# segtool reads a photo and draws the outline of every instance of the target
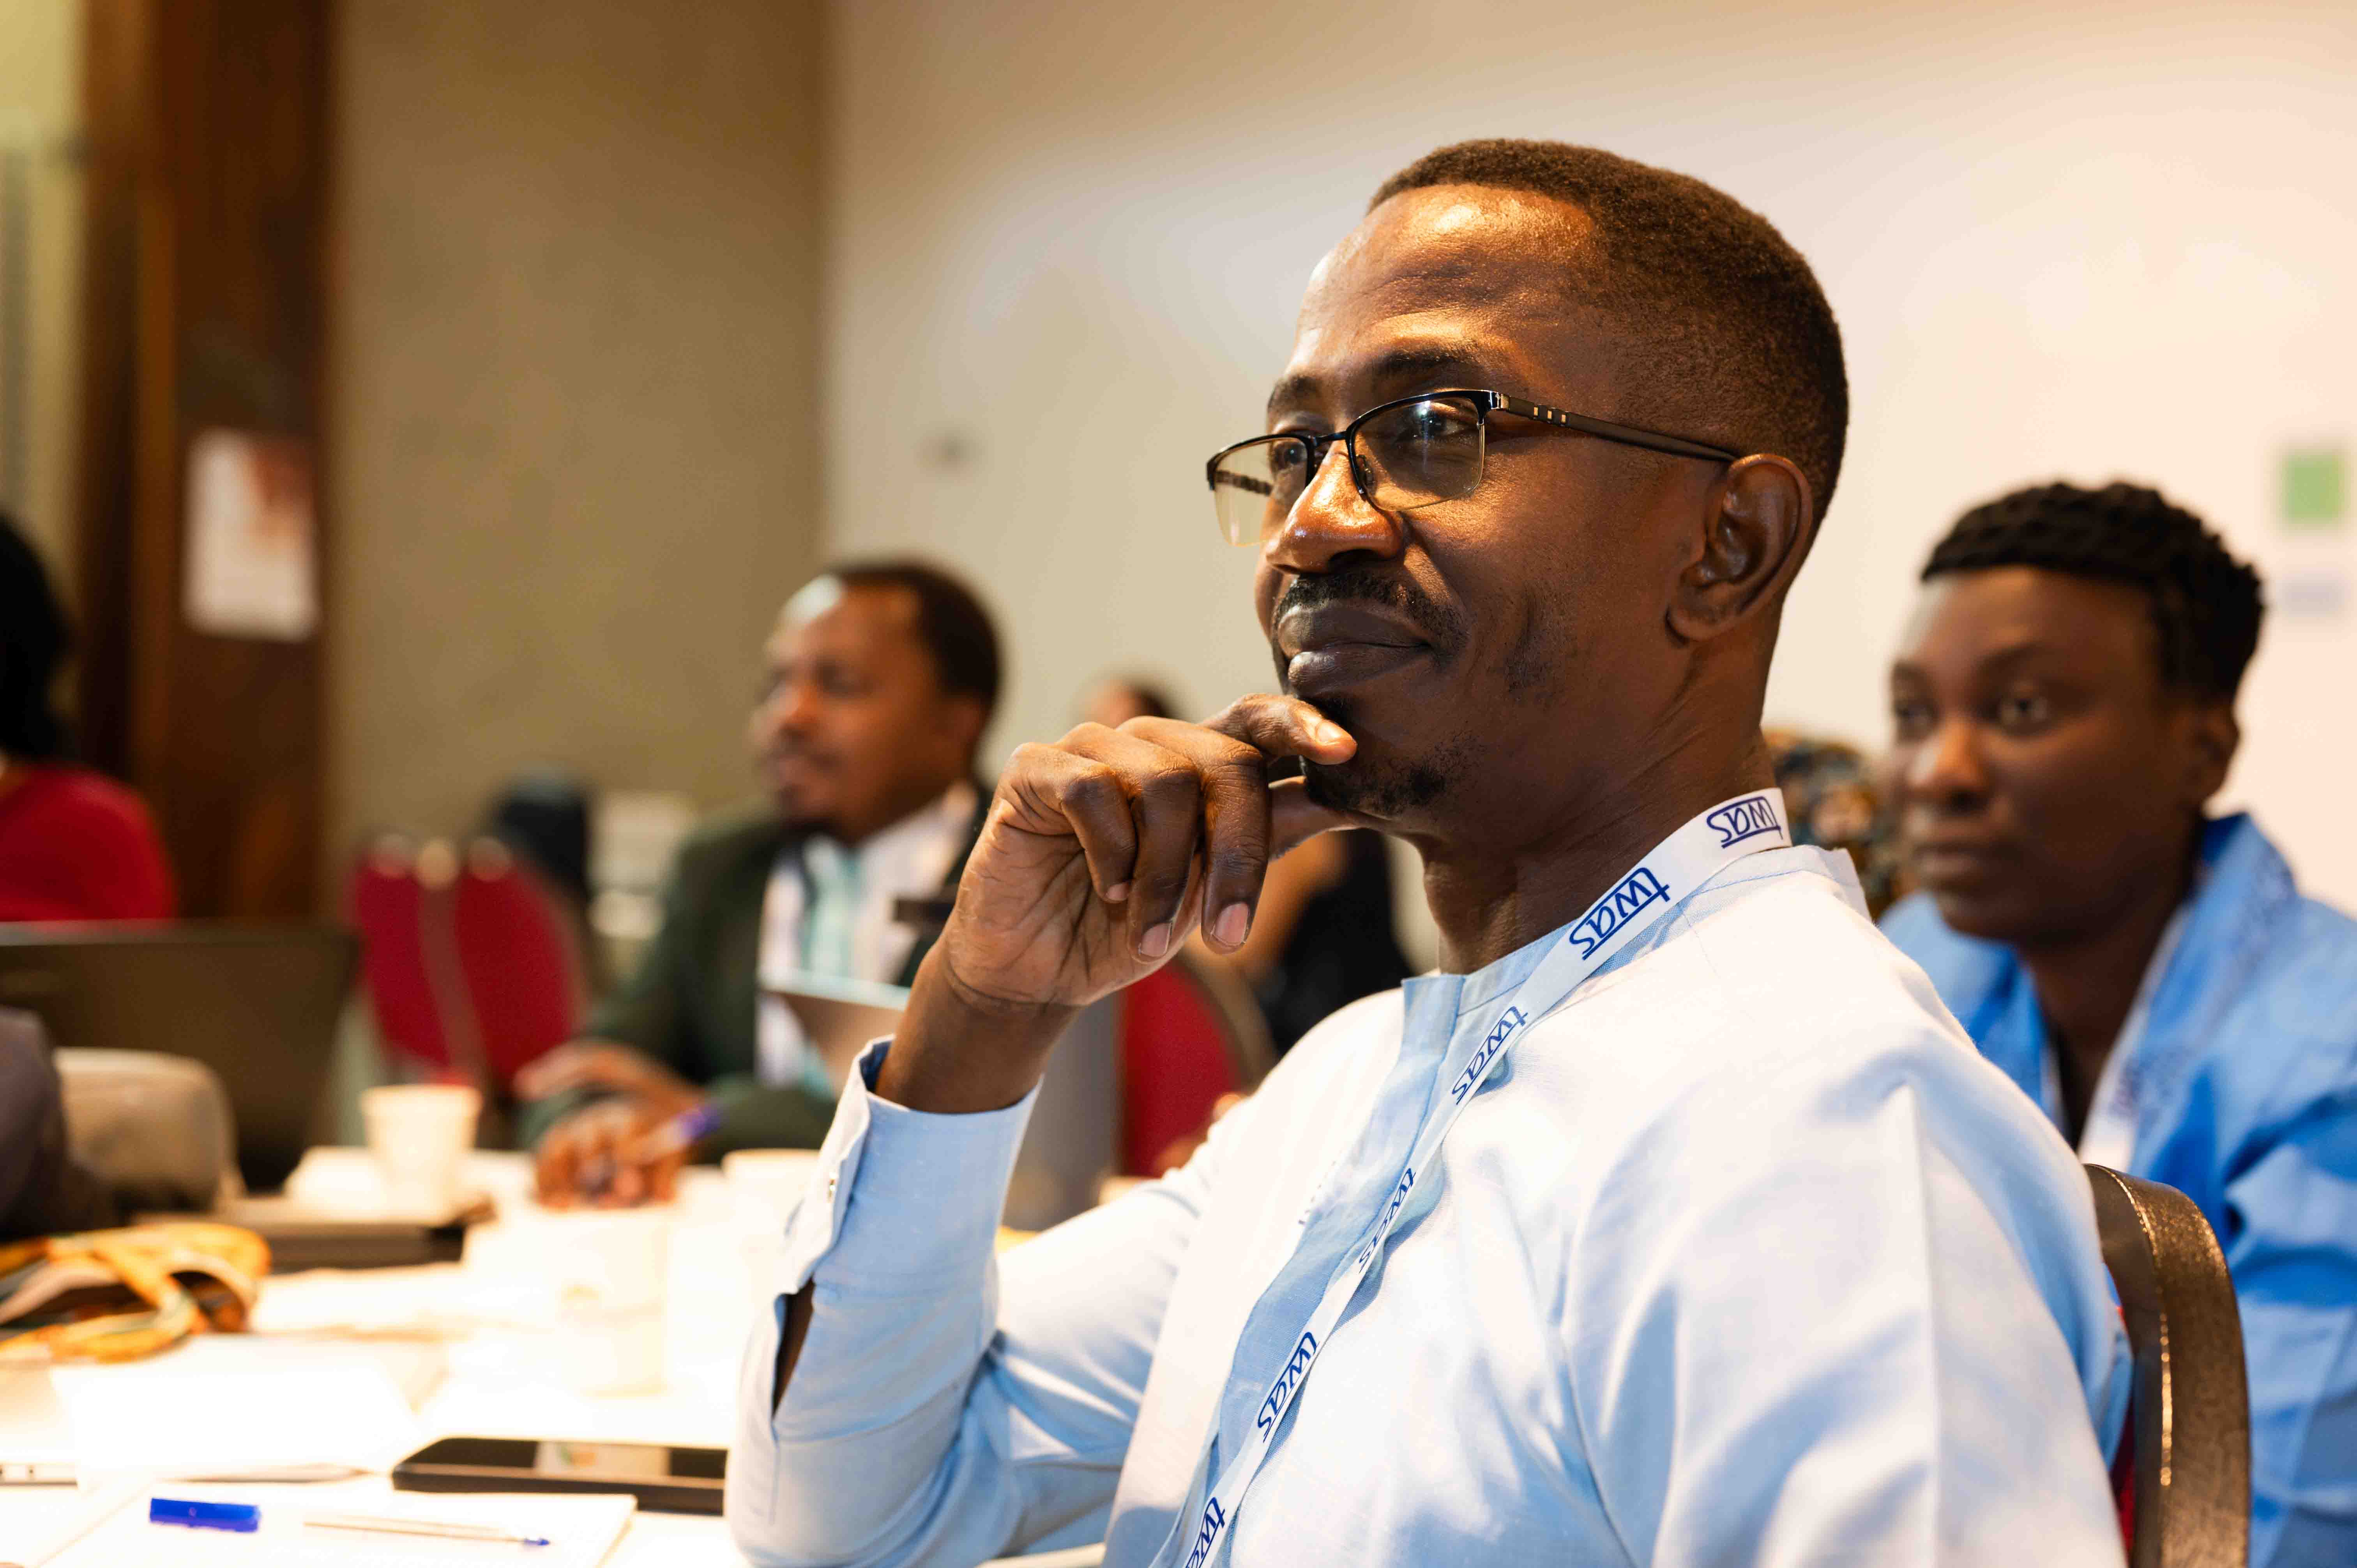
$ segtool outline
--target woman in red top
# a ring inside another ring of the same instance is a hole
[[[0,512],[0,921],[163,919],[175,914],[174,883],[152,820],[137,795],[93,771],[70,763],[66,730],[51,703],[49,690],[70,644],[70,632],[39,559],[8,517]]]

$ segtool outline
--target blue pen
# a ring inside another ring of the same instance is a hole
[[[170,1498],[156,1496],[150,1500],[149,1518],[151,1523],[252,1533],[259,1529],[261,1511],[257,1505]]]
[[[718,1127],[719,1111],[708,1101],[684,1111],[658,1124],[635,1142],[631,1151],[635,1158],[644,1161],[660,1159],[688,1149]],[[587,1164],[581,1179],[582,1190],[592,1198],[603,1197],[611,1186],[616,1173],[611,1156],[600,1155]]]

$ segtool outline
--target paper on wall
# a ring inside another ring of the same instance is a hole
[[[196,435],[188,448],[185,499],[187,521],[184,612],[192,628],[212,635],[297,641],[312,637],[318,623],[313,478],[307,446],[295,439],[210,428]]]

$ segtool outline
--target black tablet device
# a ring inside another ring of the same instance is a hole
[[[402,1461],[391,1474],[395,1488],[417,1491],[502,1492],[626,1492],[634,1496],[642,1509],[665,1512],[719,1515],[722,1511],[726,1454],[725,1449],[632,1444],[451,1436],[434,1442]]]

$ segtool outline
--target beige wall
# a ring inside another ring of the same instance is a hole
[[[1253,431],[1308,272],[1385,174],[1442,141],[1515,134],[1587,141],[1706,177],[1767,213],[1815,262],[1846,329],[1857,416],[1827,532],[1792,604],[1770,700],[1774,714],[1878,744],[1882,672],[1925,548],[1964,504],[2034,478],[2147,476],[2204,512],[2277,577],[2357,569],[2357,531],[2298,541],[2275,526],[2276,460],[2285,443],[2357,436],[2356,36],[2345,3],[2147,5],[2104,0],[1957,5],[1928,0],[1566,6],[1544,0],[1436,5],[1405,0],[1276,10],[1252,0],[1108,0],[1083,7],[1049,0],[864,0],[834,5],[828,364],[833,542],[926,547],[973,572],[1014,623],[1014,690],[996,745],[1059,731],[1087,673],[1114,663],[1168,668],[1204,709],[1272,678],[1246,607],[1248,555],[1217,542],[1200,471],[1209,451]],[[2346,832],[2342,779],[2357,769],[2346,682],[2357,661],[2356,607],[2273,618],[2244,703],[2251,737],[2233,787],[2287,843],[2307,879],[2357,906],[2357,837]],[[975,454],[963,466],[928,460],[948,433]]]
[[[332,632],[329,854],[338,859],[361,831],[383,824],[447,832],[469,825],[504,777],[534,761],[571,765],[602,787],[680,789],[715,803],[746,792],[739,736],[767,622],[814,559],[819,498],[814,346],[818,290],[819,8],[802,0],[703,0],[687,9],[647,0],[474,0],[463,5],[346,0],[334,75],[336,252],[328,366]]]
[[[27,419],[21,435],[22,471],[0,471],[0,504],[12,504],[64,588],[70,585],[72,561],[70,538],[79,328],[81,183],[72,149],[81,126],[81,0],[0,0],[0,152],[23,155],[29,232],[22,238],[27,313],[23,343],[0,343],[0,357],[22,352]]]

